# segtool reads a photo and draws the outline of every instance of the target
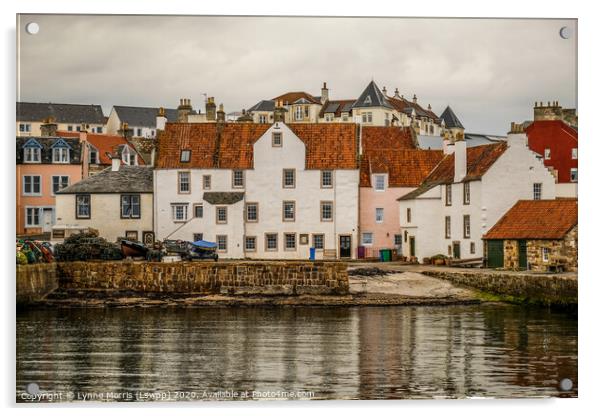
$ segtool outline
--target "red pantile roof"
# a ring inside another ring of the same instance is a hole
[[[371,187],[371,173],[388,173],[388,182],[390,187],[417,187],[424,180],[443,157],[443,151],[417,150],[414,143],[413,134],[411,128],[389,127],[362,127],[362,139],[363,155],[360,170],[360,187]]]
[[[489,231],[483,238],[488,239],[562,239],[578,222],[578,208],[577,199],[559,199],[555,200],[522,200],[517,202]]]
[[[161,133],[158,139],[158,153],[156,169],[201,168],[253,169],[253,145],[271,126],[267,124],[239,123],[225,123],[218,134],[218,123],[167,123],[165,131]],[[354,124],[288,124],[287,126],[306,144],[306,169],[357,169],[357,142]],[[183,149],[191,150],[191,162],[180,162],[180,154]]]
[[[305,92],[289,92],[281,95],[272,99],[277,102],[278,100],[282,101],[284,105],[291,105],[296,101],[303,98],[314,104],[321,104],[321,102],[311,95]]]
[[[140,154],[137,152],[134,146],[127,141],[123,136],[108,135],[102,134],[97,134],[87,133],[87,141],[98,150],[99,156],[100,164],[105,165],[110,165],[111,161],[107,154],[117,154],[120,146],[128,145],[131,150],[138,153],[138,160],[139,165],[145,165],[144,161]],[[65,137],[79,137],[80,132],[69,132],[59,131],[56,136]]]
[[[433,112],[431,110],[425,109],[417,103],[404,99],[406,98],[387,97],[388,102],[391,104],[394,109],[400,112],[404,112],[408,108],[412,108],[416,113],[417,117],[427,117],[432,118],[434,122],[439,123],[441,119]]]
[[[322,123],[316,124],[300,123],[286,124],[306,145],[306,169],[358,169],[358,163],[357,152],[358,148],[356,131],[357,127],[355,124],[347,123]]]

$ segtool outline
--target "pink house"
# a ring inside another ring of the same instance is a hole
[[[398,198],[414,190],[428,175],[444,156],[442,151],[416,149],[414,134],[411,128],[389,127],[362,127],[362,158],[360,170],[359,215],[359,257],[369,258],[378,257],[380,249],[395,249],[400,253],[403,242],[400,230]]]

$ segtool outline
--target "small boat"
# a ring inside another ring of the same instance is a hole
[[[216,243],[203,240],[199,240],[188,244],[189,248],[188,259],[191,260],[212,259],[216,262],[218,260],[217,247]]]
[[[148,248],[141,243],[129,240],[121,240],[121,247],[124,257],[145,257],[148,250]]]

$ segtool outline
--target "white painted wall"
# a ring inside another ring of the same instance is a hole
[[[121,128],[123,121],[119,118],[117,113],[114,108],[112,108],[107,121],[105,130],[107,135],[118,135],[118,132]],[[134,130],[133,137],[141,137],[154,138],[156,135],[156,126],[151,127],[143,126],[128,125],[128,127]]]
[[[99,232],[99,236],[104,238],[111,242],[116,241],[118,237],[125,237],[125,231],[138,231],[138,239],[142,241],[142,232],[147,231],[153,231],[153,198],[152,194],[146,193],[141,194],[141,219],[124,219],[120,218],[121,203],[120,194],[91,194],[91,217],[88,219],[76,219],[75,212],[76,205],[75,201],[76,195],[72,194],[56,194],[56,226],[62,226],[79,228],[84,227],[96,228]]]

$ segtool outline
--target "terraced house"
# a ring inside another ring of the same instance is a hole
[[[212,240],[218,244],[218,252],[222,258],[256,258],[307,259],[313,251],[316,258],[355,258],[357,250],[358,198],[359,180],[358,157],[358,130],[354,124],[288,124],[277,122],[273,124],[237,123],[168,124],[159,136],[157,161],[154,177],[155,232],[158,239]]]
[[[56,124],[56,129],[64,131],[80,131],[83,125],[86,130],[90,132],[99,133],[105,132],[105,120],[102,109],[100,105],[70,104],[48,103],[17,102],[16,107],[16,127],[18,136],[33,137],[37,137],[43,135],[42,130],[42,125],[51,123]]]

